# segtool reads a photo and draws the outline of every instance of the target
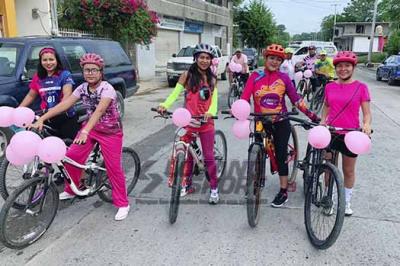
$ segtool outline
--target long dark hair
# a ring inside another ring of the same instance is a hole
[[[201,73],[196,61],[190,66],[185,84],[189,86],[188,87],[187,89],[193,93],[194,93],[201,89],[202,77],[202,73]],[[214,75],[212,72],[210,67],[206,69],[207,84],[213,91],[214,87]]]
[[[46,49],[50,49],[54,51],[54,54],[57,62],[57,66],[55,70],[55,73],[58,73],[65,69],[64,68],[61,61],[59,56],[56,51],[52,48],[43,48],[39,53],[39,63],[38,65],[37,74],[40,79],[42,79],[46,78],[48,74],[46,69],[43,67],[41,62],[42,56],[45,53],[41,54],[42,50]]]

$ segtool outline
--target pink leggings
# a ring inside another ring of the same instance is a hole
[[[214,155],[214,145],[215,133],[214,129],[209,131],[199,133],[199,137],[201,141],[201,144],[206,167],[210,177],[210,189],[216,189],[218,184],[217,179],[216,163]],[[184,171],[184,175],[187,179],[187,185],[191,184],[191,178],[193,167],[193,158],[190,152],[188,156],[188,160],[186,163]],[[189,131],[182,139],[187,142],[196,140],[191,136],[191,132]]]
[[[100,144],[101,149],[108,175],[112,188],[112,194],[113,202],[116,207],[125,207],[129,205],[127,194],[124,174],[122,170],[122,151],[123,133],[121,132],[115,134],[107,135],[93,131],[91,131],[88,136],[86,144],[82,145],[72,144],[66,155],[68,157],[78,163],[84,164],[89,156],[94,146],[96,141]],[[80,182],[82,170],[69,164],[65,164],[65,168],[75,184],[78,186]],[[72,190],[65,181],[66,186],[64,191],[70,194],[74,194]],[[80,132],[78,134],[79,137]]]

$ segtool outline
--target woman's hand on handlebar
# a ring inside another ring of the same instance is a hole
[[[204,121],[207,122],[213,115],[209,113],[205,113],[204,117]]]
[[[31,124],[26,127],[28,129],[33,128],[31,127],[38,129],[40,131],[42,131],[44,122],[43,121],[42,119],[38,119],[34,124]]]
[[[87,134],[81,132],[79,136],[80,137],[75,138],[73,142],[75,144],[82,145],[86,143],[88,135],[87,137]]]
[[[371,125],[368,123],[366,123],[362,126],[361,131],[369,136],[370,136],[371,132],[372,133],[371,129]]]
[[[167,112],[167,108],[165,108],[165,107],[160,105],[158,108],[158,113],[162,115],[166,110]]]

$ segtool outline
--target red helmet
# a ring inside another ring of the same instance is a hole
[[[350,51],[342,51],[344,52],[340,52],[334,57],[333,62],[333,63],[335,66],[340,62],[349,62],[353,64],[353,65],[357,65],[357,58],[356,54]]]
[[[274,55],[279,57],[283,59],[281,60],[285,60],[286,58],[285,52],[283,47],[280,45],[273,44],[269,46],[268,47],[264,52],[263,54],[264,56],[265,57],[269,55]]]
[[[89,63],[94,64],[102,68],[105,66],[104,60],[98,55],[93,53],[90,53],[83,55],[81,59],[80,60],[80,66],[83,67],[84,65]]]

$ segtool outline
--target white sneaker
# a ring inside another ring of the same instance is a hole
[[[128,205],[127,207],[123,207],[119,208],[117,214],[115,216],[115,220],[118,221],[125,220],[123,219],[127,218],[128,214],[130,210],[130,206]]]
[[[66,200],[71,199],[75,197],[75,195],[72,195],[64,191],[65,192],[60,193],[59,195],[59,199],[62,200]]]
[[[218,204],[219,200],[218,189],[212,189],[210,194],[209,203],[212,204]]]
[[[349,200],[348,202],[346,202],[345,212],[345,216],[350,216],[354,213],[353,212],[351,208]]]

